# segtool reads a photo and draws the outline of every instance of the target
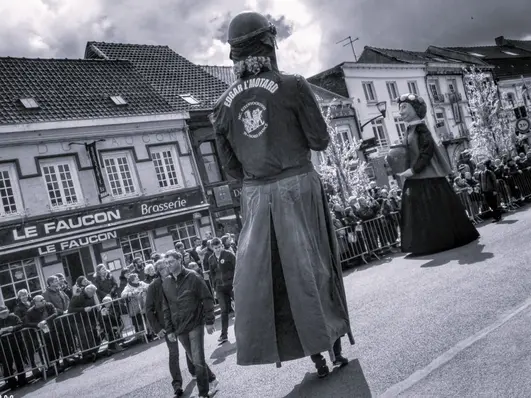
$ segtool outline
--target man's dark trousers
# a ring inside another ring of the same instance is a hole
[[[221,338],[228,338],[229,316],[231,309],[231,302],[233,299],[233,288],[231,284],[227,286],[220,286],[216,287],[217,298],[220,306],[221,314]]]
[[[310,356],[311,359],[317,368],[318,368],[327,364],[322,354],[318,353]],[[338,338],[335,342],[333,346],[333,352],[336,357],[341,355],[342,351],[341,340],[341,338]]]

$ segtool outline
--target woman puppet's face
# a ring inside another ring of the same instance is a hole
[[[415,110],[411,104],[407,102],[404,102],[400,104],[399,109],[400,116],[405,123],[410,122],[414,120],[419,119],[417,114]]]

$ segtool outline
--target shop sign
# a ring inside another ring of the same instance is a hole
[[[38,248],[38,255],[42,256],[50,254],[62,252],[68,250],[77,249],[81,247],[87,246],[98,243],[108,240],[113,239],[117,239],[118,235],[116,231],[108,232],[97,233],[79,238],[73,239],[67,239],[54,244],[49,244]]]
[[[239,187],[237,188],[233,188],[232,192],[234,197],[234,198],[239,199],[241,195],[242,189],[243,188]]]
[[[147,217],[155,215],[163,215],[199,205],[206,204],[200,189],[191,191],[169,194],[149,199],[113,205],[113,208],[84,210],[81,214],[67,215],[41,221],[27,222],[15,228],[7,228],[0,231],[0,241],[4,247],[13,244],[29,242],[36,239],[69,233],[73,234],[82,232],[87,229],[99,226],[103,228],[116,224],[142,217]]]

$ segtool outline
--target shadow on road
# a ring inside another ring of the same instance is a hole
[[[358,359],[349,362],[349,365],[343,368],[335,368],[326,379],[319,379],[315,373],[307,373],[301,383],[295,386],[293,390],[283,398],[312,398],[335,397],[370,398],[373,397]]]
[[[366,264],[354,265],[344,268],[342,273],[344,277],[349,275],[354,272],[359,272],[375,267],[392,262],[396,258],[404,256],[404,253],[398,252],[390,252],[392,253],[387,253],[378,259],[376,260],[367,260],[370,261]]]
[[[506,219],[503,220],[496,223],[496,224],[500,225],[501,224],[510,225],[515,223],[519,221],[517,220],[504,220]]]
[[[214,359],[213,365],[217,365],[223,362],[224,362],[227,357],[236,353],[237,349],[236,342],[232,343],[225,343],[220,346],[215,350],[213,352],[209,358]]]
[[[419,256],[414,259],[420,260],[432,258],[431,260],[421,266],[421,268],[428,268],[442,266],[456,260],[462,265],[482,262],[494,257],[494,254],[490,252],[482,252],[486,245],[480,244],[478,240],[465,246],[429,256]]]

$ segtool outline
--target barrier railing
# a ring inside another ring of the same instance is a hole
[[[352,266],[358,259],[366,263],[371,256],[377,258],[387,250],[392,250],[400,247],[400,212],[395,212],[385,216],[379,216],[369,220],[359,222],[355,224],[336,229],[336,235],[338,240],[342,266]],[[499,207],[510,212],[520,207],[519,202],[531,198],[531,170],[524,170],[520,173],[498,180],[497,194]],[[483,216],[491,210],[486,202],[483,193],[477,188],[466,188],[456,193],[460,199],[467,214],[472,222],[476,224],[483,221]]]
[[[2,381],[11,387],[26,383],[27,373],[31,372],[35,374],[37,372],[41,373],[45,379],[47,366],[46,359],[46,350],[42,333],[40,330],[31,328],[24,328],[16,331],[8,332],[6,328],[0,331],[0,362],[2,366]]]
[[[61,361],[66,362],[79,359],[86,360],[91,360],[101,351],[107,349],[112,352],[120,349],[120,344],[126,341],[138,337],[143,337],[147,343],[147,333],[149,329],[144,309],[141,305],[139,300],[127,298],[121,298],[91,307],[84,308],[77,312],[67,313],[55,318],[45,334],[47,359],[48,367],[53,367],[57,373]]]

